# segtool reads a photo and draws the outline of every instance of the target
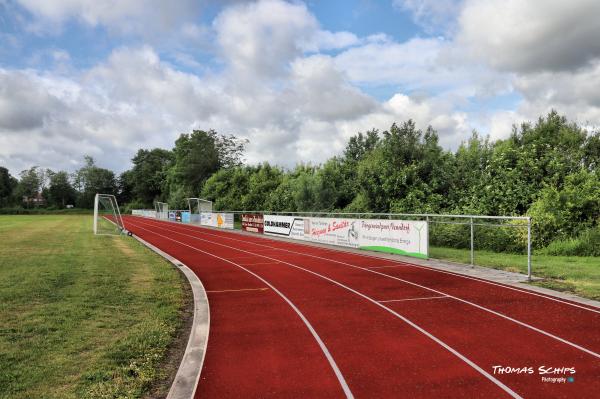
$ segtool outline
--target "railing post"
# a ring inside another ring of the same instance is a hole
[[[427,249],[426,247],[427,255],[428,259],[431,258],[429,251],[430,247],[430,240],[429,217],[427,214],[426,218],[427,236]]]
[[[470,218],[470,263],[473,267],[474,263],[474,231],[473,218]]]
[[[531,249],[531,219],[529,216],[528,220],[527,231],[527,261],[528,275],[528,279],[530,282],[532,278]]]

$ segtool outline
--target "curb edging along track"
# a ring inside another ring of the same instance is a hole
[[[197,275],[187,266],[177,259],[171,256],[153,245],[134,234],[133,237],[145,246],[166,259],[185,275],[192,289],[194,309],[193,312],[193,321],[187,345],[179,367],[166,399],[188,399],[193,398],[197,387],[205,356],[208,339],[210,324],[210,313],[208,299],[205,289]]]

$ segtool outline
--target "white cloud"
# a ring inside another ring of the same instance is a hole
[[[227,63],[240,75],[246,75],[250,79],[267,76],[280,75],[285,72],[288,63],[303,53],[303,48],[318,30],[318,25],[316,20],[308,11],[305,5],[300,3],[293,4],[275,0],[266,0],[255,3],[237,5],[225,10],[217,17],[213,23],[222,54]]]
[[[393,5],[397,8],[404,11],[409,11],[412,15],[414,21],[425,29],[430,33],[444,33],[453,29],[456,21],[456,17],[460,11],[462,0],[393,0]]]
[[[573,70],[586,65],[594,59],[600,56],[600,25],[597,17],[600,13],[600,3],[596,0],[575,0],[571,1],[555,0],[492,0],[488,1],[468,0],[465,5],[459,18],[460,31],[458,35],[458,43],[471,49],[474,56],[497,68],[518,72],[530,72],[548,70]]]
[[[87,153],[95,157],[101,165],[120,171],[129,167],[129,160],[138,148],[171,147],[178,134],[196,129],[209,129],[250,139],[247,156],[249,163],[267,161],[291,167],[298,161],[318,163],[341,151],[350,136],[373,128],[388,129],[392,123],[413,119],[422,130],[430,124],[439,131],[441,144],[452,149],[469,136],[473,126],[497,139],[507,137],[512,123],[535,119],[553,107],[582,123],[600,123],[600,98],[596,89],[600,84],[600,63],[591,55],[576,62],[578,66],[571,71],[555,66],[542,73],[529,73],[533,64],[526,56],[527,46],[541,41],[538,29],[517,44],[494,22],[489,30],[509,43],[496,43],[497,54],[478,53],[481,58],[468,58],[491,38],[476,38],[473,17],[482,6],[469,0],[460,20],[462,30],[457,40],[450,38],[415,38],[399,43],[383,33],[361,38],[349,32],[325,31],[303,3],[265,0],[259,2],[232,4],[217,17],[210,28],[186,20],[178,25],[167,52],[148,45],[117,48],[105,59],[89,69],[77,70],[70,65],[72,56],[58,48],[46,49],[37,70],[0,70],[0,164],[9,166],[14,173],[32,165],[73,170]],[[91,26],[101,25],[117,30],[122,23],[149,27],[153,15],[136,12],[136,1],[128,1],[112,10],[104,10],[105,5],[62,0],[44,4],[36,11],[39,19],[61,23],[73,18]],[[516,93],[523,97],[519,105],[462,112],[481,99]],[[445,9],[445,2],[437,8],[430,2],[404,1],[402,6],[412,9],[416,17],[435,22],[435,12]],[[214,59],[208,65],[196,54],[209,48],[220,55],[223,68],[213,69]],[[382,87],[394,95],[378,101],[363,90]],[[192,68],[197,74],[181,71],[166,60]],[[514,65],[507,61],[511,52],[519,53]],[[508,14],[521,8],[510,1]],[[536,24],[553,24],[549,17]],[[494,0],[488,3],[498,7],[504,4]],[[500,9],[499,18],[508,18]]]
[[[159,0],[105,0],[101,1],[91,0],[17,0],[19,4],[37,18],[30,27],[32,30],[40,32],[59,29],[66,22],[73,19],[92,27],[103,26],[114,32],[123,33],[132,33],[148,35],[156,35],[176,27],[179,23],[188,19],[199,12],[199,2],[192,0],[182,0],[174,2],[170,2]]]

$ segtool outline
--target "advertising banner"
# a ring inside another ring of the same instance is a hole
[[[234,213],[213,213],[203,212],[200,216],[201,225],[229,229],[234,229]]]
[[[264,215],[264,234],[284,236],[302,240],[340,246],[391,253],[422,258],[428,258],[428,222],[422,221],[384,220],[368,219],[323,218]]]
[[[264,215],[264,234],[287,237],[301,240],[305,240],[304,227],[304,218],[292,216],[272,215]]]
[[[260,233],[262,234],[264,230],[264,219],[262,214],[241,214],[241,226],[242,230],[251,232]]]
[[[424,221],[381,220],[368,219],[366,220],[360,220],[359,235],[359,248],[369,250],[379,251],[428,259],[428,223]]]

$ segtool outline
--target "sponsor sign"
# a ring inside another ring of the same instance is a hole
[[[384,220],[368,219],[324,218],[283,216],[265,215],[264,230],[266,234],[285,236],[296,239],[333,245],[392,253],[423,258],[428,258],[428,222],[422,221]]]
[[[428,223],[423,221],[384,220],[368,219],[366,220],[360,220],[359,233],[359,248],[363,249],[386,252],[422,258],[428,258]]]
[[[182,211],[181,214],[181,219],[182,223],[190,223],[190,212],[188,211]]]
[[[212,213],[205,212],[201,212],[200,219],[201,225],[229,229],[234,229],[234,217],[233,213],[218,213],[210,212]]]
[[[252,232],[259,233],[263,233],[264,229],[264,219],[262,214],[241,214],[241,224],[242,230]]]
[[[264,234],[288,237],[301,240],[304,240],[304,222],[305,218],[302,218],[293,216],[271,215],[264,215]]]

